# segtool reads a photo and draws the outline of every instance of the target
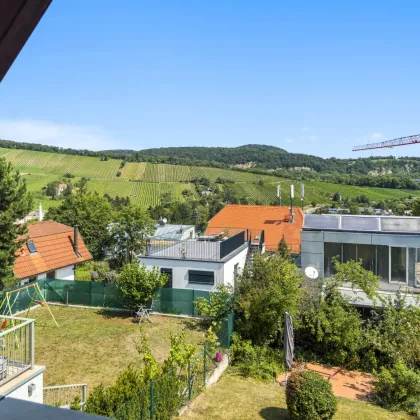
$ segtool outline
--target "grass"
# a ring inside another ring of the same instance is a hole
[[[237,374],[231,367],[222,377],[218,383],[197,397],[181,418],[183,420],[202,420],[206,419],[219,420],[253,420],[257,419],[274,420],[285,420],[289,418],[286,406],[284,389],[277,384],[261,382],[248,378],[244,378]],[[333,420],[401,420],[410,419],[410,416],[400,413],[392,413],[377,406],[363,402],[349,400],[340,398],[338,404],[338,410]]]
[[[92,309],[85,309],[51,306],[52,311],[60,327],[56,327],[46,308],[40,308],[30,312],[30,317],[35,318],[35,362],[39,365],[45,365],[44,386],[78,383],[87,383],[90,390],[99,383],[112,384],[119,373],[131,363],[139,363],[140,358],[135,347],[140,338],[140,326],[132,322],[133,318],[127,314],[116,312],[104,312]],[[198,321],[189,319],[152,315],[152,323],[143,322],[144,333],[148,339],[153,354],[158,361],[162,362],[168,354],[170,347],[170,333],[180,333],[184,328],[186,332],[186,342],[197,344],[203,343],[204,333],[198,325]]]
[[[246,197],[252,205],[258,200],[264,204],[269,204],[276,200],[277,183],[282,183],[282,203],[289,203],[290,184],[295,184],[296,197],[293,205],[300,205],[300,198],[298,192],[298,182],[269,175],[259,175],[247,172],[216,168],[179,165],[128,162],[123,169],[119,169],[122,161],[113,159],[102,161],[98,157],[78,156],[25,150],[0,148],[0,154],[13,164],[24,176],[27,181],[28,189],[34,193],[37,201],[41,198],[45,209],[59,204],[46,197],[41,195],[42,188],[48,183],[58,179],[66,173],[72,173],[78,179],[83,176],[90,178],[89,188],[103,194],[107,193],[111,196],[129,196],[132,202],[145,206],[156,205],[160,203],[161,194],[167,192],[171,193],[173,200],[185,200],[181,193],[185,189],[190,189],[195,193],[194,187],[191,181],[198,178],[208,178],[213,184],[218,177],[234,181],[232,187],[240,197]],[[420,197],[420,191],[360,187],[312,181],[305,181],[305,204],[315,201],[318,205],[329,203],[329,196],[338,191],[344,198],[353,198],[364,193],[370,200],[395,199],[406,199],[409,195]],[[115,176],[119,170],[122,176]],[[265,181],[261,186],[259,181]]]

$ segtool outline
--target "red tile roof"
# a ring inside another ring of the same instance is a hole
[[[36,253],[30,253],[26,244],[23,245],[15,262],[14,273],[18,278],[24,278],[78,263],[93,259],[79,232],[78,239],[78,251],[81,256],[77,256],[73,249],[74,232],[73,228],[63,224],[53,221],[43,221],[28,224],[28,232],[24,237],[33,242],[37,251]]]
[[[290,211],[289,207],[281,206],[234,205],[227,205],[210,220],[206,231],[206,235],[215,234],[227,229],[232,235],[232,231],[236,229],[240,230],[247,229],[251,231],[252,239],[253,242],[259,242],[254,238],[260,235],[262,230],[264,230],[265,238],[265,250],[276,251],[283,234],[290,249],[296,254],[300,253],[301,231],[303,223],[303,211],[299,208],[294,208],[294,223],[289,223]]]

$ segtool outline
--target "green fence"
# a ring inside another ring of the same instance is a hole
[[[115,284],[83,281],[74,281],[55,279],[43,279],[38,281],[39,287],[48,302],[62,303],[72,305],[77,305],[121,309],[125,308],[122,296]],[[196,290],[164,288],[159,292],[159,296],[154,301],[154,311],[163,313],[195,316],[198,315],[195,306],[194,301],[199,297],[204,297],[209,299],[209,292]],[[10,301],[13,313],[28,309],[33,295],[37,301],[39,299],[35,293],[33,288],[29,288],[10,294]],[[5,290],[3,293],[8,292],[19,289],[19,286]]]
[[[202,351],[190,362],[177,373],[166,373],[159,378],[149,381],[148,385],[137,392],[136,396],[125,402],[119,407],[115,413],[107,413],[117,420],[143,420],[166,419],[171,417],[182,406],[186,404],[190,401],[204,389],[208,379],[215,369],[217,365],[214,360],[210,357],[204,344]]]
[[[37,282],[41,291],[48,302],[58,303],[72,305],[80,305],[92,307],[99,307],[117,309],[124,309],[124,303],[120,292],[115,284],[83,281],[75,281],[55,279],[42,279]],[[154,301],[153,311],[168,314],[173,314],[194,316],[198,315],[194,302],[197,298],[202,297],[209,299],[210,293],[206,291],[187,289],[180,289],[164,288],[160,290],[158,297]],[[20,286],[3,290],[3,296],[7,292],[17,291],[10,294],[10,303],[12,308],[12,312],[15,313],[28,309],[34,296],[35,304],[39,298],[34,292],[35,288],[29,288],[18,291]],[[233,317],[231,314],[219,335],[219,340],[222,347],[227,348],[230,346],[230,340],[233,329]],[[2,313],[8,315],[8,309],[4,307]]]

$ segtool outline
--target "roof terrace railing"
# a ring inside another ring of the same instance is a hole
[[[26,371],[34,367],[34,320],[10,316],[0,315],[0,323],[1,327],[0,332],[0,387]]]
[[[144,256],[152,258],[187,259],[188,260],[213,260],[218,261],[224,258],[232,252],[246,244],[246,239],[245,232],[243,231],[227,239],[222,240],[215,237],[204,237],[196,239],[190,239],[179,241],[175,240],[152,238],[147,242],[146,249]]]

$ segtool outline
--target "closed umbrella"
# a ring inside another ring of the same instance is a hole
[[[294,344],[293,323],[290,314],[286,312],[285,314],[284,337],[284,359],[286,370],[286,383],[287,381],[287,371],[292,368],[294,353]]]

